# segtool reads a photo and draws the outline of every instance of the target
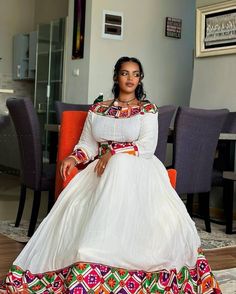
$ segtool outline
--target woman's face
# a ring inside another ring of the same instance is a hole
[[[139,65],[136,63],[129,61],[131,62],[126,62],[121,65],[121,68],[119,72],[118,73],[118,82],[120,89],[120,94],[132,94],[132,92],[135,96],[135,90],[138,85],[138,84],[140,81],[140,72]]]

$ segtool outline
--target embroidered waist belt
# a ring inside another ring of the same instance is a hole
[[[138,149],[136,145],[132,142],[119,142],[109,141],[99,142],[98,156],[100,157],[106,153],[106,152],[111,151],[112,155],[119,153],[127,153],[131,155],[138,155]]]

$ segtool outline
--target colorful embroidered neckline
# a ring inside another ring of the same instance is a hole
[[[116,106],[112,105],[113,106],[106,105],[101,102],[93,105],[90,109],[93,112],[99,115],[112,117],[117,118],[126,118],[134,116],[138,114],[153,113],[157,113],[158,109],[156,105],[149,102],[144,104],[141,106],[133,106],[129,108],[127,107]]]

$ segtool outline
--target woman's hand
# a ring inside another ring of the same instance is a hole
[[[77,163],[77,161],[72,157],[68,157],[66,158],[61,162],[60,171],[61,176],[63,180],[66,180],[67,176],[69,176],[70,173]]]
[[[94,169],[94,172],[96,172],[98,176],[101,176],[103,173],[105,169],[108,162],[112,155],[110,151],[109,151],[103,155],[98,161]]]

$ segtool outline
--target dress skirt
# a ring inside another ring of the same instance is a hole
[[[187,212],[184,204],[172,187],[166,170],[162,163],[154,156],[148,159],[121,153],[111,157],[102,176],[98,177],[94,170],[97,160],[93,161],[83,170],[76,175],[60,195],[54,206],[15,261],[6,278],[6,293],[118,293],[122,294],[129,293],[222,293],[200,248],[200,240],[194,223]]]

